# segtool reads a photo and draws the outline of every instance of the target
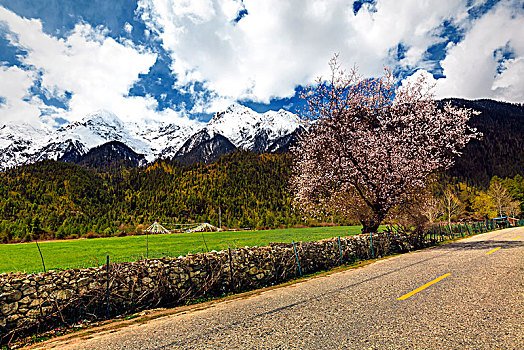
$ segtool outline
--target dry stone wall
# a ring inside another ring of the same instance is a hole
[[[149,308],[175,306],[194,299],[217,296],[276,284],[296,277],[299,272],[293,245],[284,243],[275,243],[262,247],[247,247],[224,251],[190,255],[172,259],[162,259],[110,264],[109,274],[104,266],[82,269],[74,269],[34,274],[14,273],[0,274],[0,343],[4,343],[27,332],[42,331],[59,324],[71,324],[83,320],[104,319],[108,310],[111,317]],[[328,269],[341,264],[341,250],[343,263],[371,258],[371,238],[368,234],[340,238],[340,246],[337,238],[313,242],[297,242],[296,247],[302,272],[306,274]],[[376,257],[418,249],[428,244],[414,235],[407,236],[384,233],[373,235],[373,251]],[[107,286],[109,282],[109,295]]]

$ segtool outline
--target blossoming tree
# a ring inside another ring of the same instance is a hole
[[[471,138],[477,137],[477,132],[468,126],[467,122],[474,112],[468,109],[459,109],[446,104],[440,108],[423,76],[411,83],[406,83],[400,86],[388,69],[381,78],[367,79],[361,77],[355,69],[347,72],[341,68],[336,54],[330,61],[331,76],[328,82],[319,77],[316,85],[307,89],[303,96],[308,104],[300,116],[310,124],[308,131],[303,134],[294,150],[295,159],[292,185],[295,195],[295,203],[301,208],[313,215],[322,211],[350,210],[357,214],[363,226],[362,232],[375,232],[392,207],[404,203],[417,190],[424,187],[426,178],[436,170],[450,168],[454,159]]]

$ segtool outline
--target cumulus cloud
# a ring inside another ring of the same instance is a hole
[[[126,33],[131,34],[133,29],[133,27],[130,23],[126,22],[124,26],[124,29]]]
[[[3,98],[3,102],[0,106],[0,115],[3,121],[17,121],[29,123],[39,122],[37,117],[40,115],[40,109],[44,106],[41,101],[30,96],[29,90],[33,83],[34,78],[33,74],[18,67],[6,67],[0,66],[0,94]]]
[[[522,33],[524,22],[524,9],[515,2],[510,1],[500,3],[484,16],[475,21],[463,40],[455,45],[449,45],[447,56],[441,63],[445,77],[436,81],[436,92],[439,97],[490,98],[512,102],[524,102],[524,37]]]
[[[113,39],[104,27],[95,27],[81,21],[66,35],[60,38],[43,32],[41,20],[24,18],[0,6],[0,23],[10,44],[21,49],[19,68],[0,62],[0,120],[46,120],[46,115],[56,116],[72,121],[100,109],[106,109],[129,121],[140,119],[171,120],[184,116],[187,102],[187,113],[212,113],[238,100],[268,103],[273,98],[293,97],[297,86],[312,83],[316,77],[329,75],[327,61],[336,52],[340,53],[342,64],[348,68],[356,64],[365,76],[380,76],[384,65],[405,72],[417,71],[434,80],[438,97],[493,98],[518,102],[524,102],[524,38],[521,34],[524,20],[521,2],[517,0],[502,0],[488,11],[483,0],[443,0],[437,3],[417,0],[376,0],[373,4],[365,3],[357,12],[349,0],[139,0],[135,14],[145,23],[146,48],[133,44],[129,35],[145,28],[124,23],[125,38]],[[147,90],[158,95],[130,96],[130,89],[155,63],[157,56],[154,52],[163,53],[162,48],[170,55],[170,71],[177,77],[173,88],[186,96],[175,102],[177,111],[167,108],[158,112],[158,102],[169,95],[163,91]],[[441,47],[441,56],[428,57],[428,48]],[[456,31],[455,40],[447,38],[445,22]],[[49,99],[64,101],[64,105],[49,106]],[[444,77],[436,80],[431,75],[437,68]],[[46,98],[33,94],[35,85]],[[471,15],[472,6],[478,9],[475,16]]]
[[[351,66],[356,63],[364,75],[379,75],[384,65],[416,66],[424,61],[427,48],[442,41],[436,30],[444,21],[461,22],[467,14],[467,1],[443,0],[436,5],[430,2],[414,0],[403,1],[389,0],[377,1],[372,10],[363,8],[355,14],[352,2],[340,0],[266,0],[225,1],[211,0],[187,1],[163,0],[140,0],[137,12],[152,31],[160,37],[164,47],[173,57],[172,69],[181,85],[203,80],[208,89],[216,92],[218,96],[269,102],[271,98],[279,98],[293,96],[296,85],[311,83],[317,76],[326,74],[327,62],[334,52],[339,52],[344,64]],[[391,51],[400,44],[407,49],[401,62],[391,60]],[[240,20],[236,20],[241,11],[248,12]]]
[[[1,85],[0,96],[5,97],[6,102],[0,106],[2,120],[41,120],[42,114],[55,113],[62,118],[72,121],[80,119],[96,110],[105,109],[113,112],[125,121],[134,121],[145,118],[154,119],[175,118],[179,115],[171,110],[156,112],[157,101],[149,96],[142,97],[128,96],[129,89],[138,78],[140,73],[147,73],[156,60],[156,55],[143,48],[137,47],[128,41],[119,42],[109,37],[103,28],[94,28],[86,23],[78,23],[69,35],[62,39],[43,33],[41,20],[23,18],[0,6],[0,20],[9,31],[7,37],[11,44],[28,52],[19,58],[24,68],[12,67],[1,67],[0,72]],[[46,95],[59,99],[68,99],[67,110],[45,106],[36,96],[30,94],[30,89],[37,79]]]

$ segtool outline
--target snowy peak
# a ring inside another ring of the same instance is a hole
[[[210,125],[213,124],[221,123],[221,120],[231,118],[231,117],[238,118],[242,116],[246,116],[248,118],[252,118],[254,114],[258,114],[249,108],[240,104],[234,103],[229,106],[223,111],[215,113],[209,123]]]
[[[95,127],[98,126],[107,126],[115,128],[122,128],[124,124],[121,119],[117,117],[114,113],[104,110],[99,110],[99,111],[89,114],[85,117],[79,123],[85,126]]]
[[[38,127],[25,123],[16,123],[10,122],[0,126],[0,171],[13,167],[32,162],[34,157],[34,148],[41,147],[46,144],[46,140],[51,132],[50,129],[44,126]]]
[[[234,104],[214,115],[208,123],[182,119],[174,123],[166,123],[146,121],[135,123],[126,123],[109,111],[101,110],[86,116],[80,120],[58,129],[43,128],[39,129],[25,123],[0,125],[0,171],[16,166],[46,159],[60,160],[75,163],[93,149],[111,142],[118,142],[128,147],[149,162],[159,158],[183,158],[187,160],[208,162],[237,148],[257,152],[274,152],[284,150],[289,140],[294,139],[294,135],[304,130],[304,123],[292,113],[283,110],[258,113],[240,104]],[[105,158],[112,159],[107,154],[118,150],[108,147],[103,149]]]
[[[274,141],[304,128],[304,124],[297,116],[290,112],[284,110],[274,111],[269,111],[265,113],[258,113],[244,106],[236,104],[230,106],[224,111],[216,113],[210,121],[206,128],[211,132],[214,131],[228,138],[236,147],[252,151],[263,152],[267,151],[271,146]]]
[[[0,124],[0,150],[14,143],[20,142],[29,143],[32,141],[42,139],[52,131],[44,126],[39,128],[34,126],[27,123],[17,123],[9,122],[3,125]]]
[[[89,148],[95,147],[108,141],[120,141],[125,135],[126,131],[123,123],[117,116],[112,113],[102,110],[87,116],[80,121],[74,122],[62,128],[58,129],[57,135],[57,139],[69,138],[81,141]]]

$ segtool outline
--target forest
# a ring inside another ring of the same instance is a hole
[[[305,216],[293,208],[293,197],[289,187],[292,159],[290,154],[260,154],[244,151],[236,151],[209,165],[198,164],[183,166],[174,161],[159,160],[145,167],[131,168],[122,167],[103,171],[67,163],[49,160],[9,170],[0,174],[0,243],[17,242],[38,239],[56,239],[141,234],[146,227],[155,221],[163,223],[169,228],[178,223],[207,222],[227,228],[241,228],[262,229],[339,224],[359,224],[354,218],[331,215],[315,219]],[[474,179],[461,179],[442,173],[430,186],[430,198],[418,209],[431,221],[457,221],[480,220],[501,215],[519,216],[524,208],[524,178],[520,175],[503,178],[495,176],[484,186]],[[394,224],[398,211],[387,220]]]

